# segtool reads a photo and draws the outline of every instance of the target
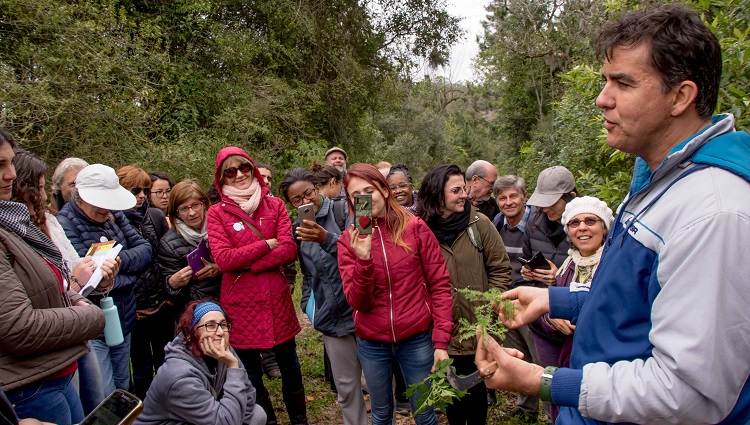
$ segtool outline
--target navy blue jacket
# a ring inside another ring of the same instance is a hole
[[[100,242],[103,236],[106,240],[113,240],[124,246],[118,256],[122,262],[113,288],[110,293],[117,307],[124,336],[130,333],[136,324],[136,301],[133,289],[139,274],[150,265],[152,257],[152,249],[150,244],[136,232],[122,212],[113,210],[106,222],[102,224],[91,220],[72,202],[68,202],[60,211],[57,218],[64,230],[67,237],[81,257],[85,256],[90,246],[94,243]],[[98,306],[102,296],[92,294],[87,298]],[[103,339],[103,334],[97,338]]]

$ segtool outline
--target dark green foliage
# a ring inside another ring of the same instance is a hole
[[[444,411],[447,406],[452,404],[455,399],[459,399],[465,395],[468,391],[459,391],[450,386],[447,377],[448,369],[453,362],[453,359],[446,359],[438,362],[435,367],[435,371],[430,374],[423,380],[408,387],[406,391],[406,396],[409,397],[418,392],[421,394],[416,404],[419,407],[413,413],[414,417],[428,407],[438,408]]]

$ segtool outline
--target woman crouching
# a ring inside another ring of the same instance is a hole
[[[188,304],[179,321],[180,334],[165,347],[166,362],[159,369],[144,402],[144,410],[134,424],[188,424],[203,423],[237,425],[262,425],[266,423],[266,415],[262,408],[255,405],[255,390],[248,379],[247,374],[234,351],[229,345],[229,333],[231,326],[219,305],[213,302],[193,301]]]

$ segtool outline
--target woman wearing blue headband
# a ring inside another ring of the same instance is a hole
[[[134,424],[187,424],[204,423],[234,425],[262,425],[266,423],[266,415],[261,407],[255,405],[256,392],[249,380],[242,364],[229,344],[229,334],[231,327],[219,305],[209,301],[193,301],[188,304],[179,321],[180,334],[165,347],[166,361],[159,369],[144,401],[144,410]]]

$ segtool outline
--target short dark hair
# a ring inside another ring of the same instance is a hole
[[[705,119],[709,119],[716,107],[722,71],[721,49],[718,39],[701,20],[698,14],[684,5],[675,2],[652,9],[632,11],[605,25],[595,41],[595,49],[600,59],[611,59],[615,48],[620,47],[630,47],[642,43],[648,43],[650,47],[651,65],[662,78],[662,92],[667,92],[686,80],[694,82],[699,90],[695,103],[698,114]]]
[[[306,181],[311,183],[316,188],[318,184],[318,179],[310,170],[302,168],[295,168],[286,174],[280,183],[279,188],[284,198],[291,203],[291,201],[288,196],[288,191],[293,184],[299,181]]]
[[[332,178],[336,180],[334,181],[337,183],[341,182],[343,178],[343,174],[339,170],[332,166],[328,165],[322,165],[315,160],[310,168],[310,172],[314,173],[317,179],[317,184],[321,186],[326,185]]]
[[[451,176],[458,175],[465,177],[459,166],[455,164],[443,164],[437,166],[428,172],[424,177],[421,184],[419,192],[420,202],[416,214],[426,222],[433,217],[441,215],[441,206],[445,201],[444,189],[445,185]]]
[[[168,182],[170,189],[174,187],[174,182],[171,177],[167,174],[163,172],[159,171],[153,171],[149,173],[148,174],[152,184],[157,180],[164,180]]]
[[[10,144],[11,148],[15,149],[17,145],[15,140],[8,130],[2,127],[0,127],[0,146],[1,146],[6,143]]]
[[[397,163],[399,164],[392,165],[389,172],[386,177],[386,180],[396,173],[400,173],[404,175],[407,180],[411,183],[413,183],[413,180],[407,165],[402,163]]]

